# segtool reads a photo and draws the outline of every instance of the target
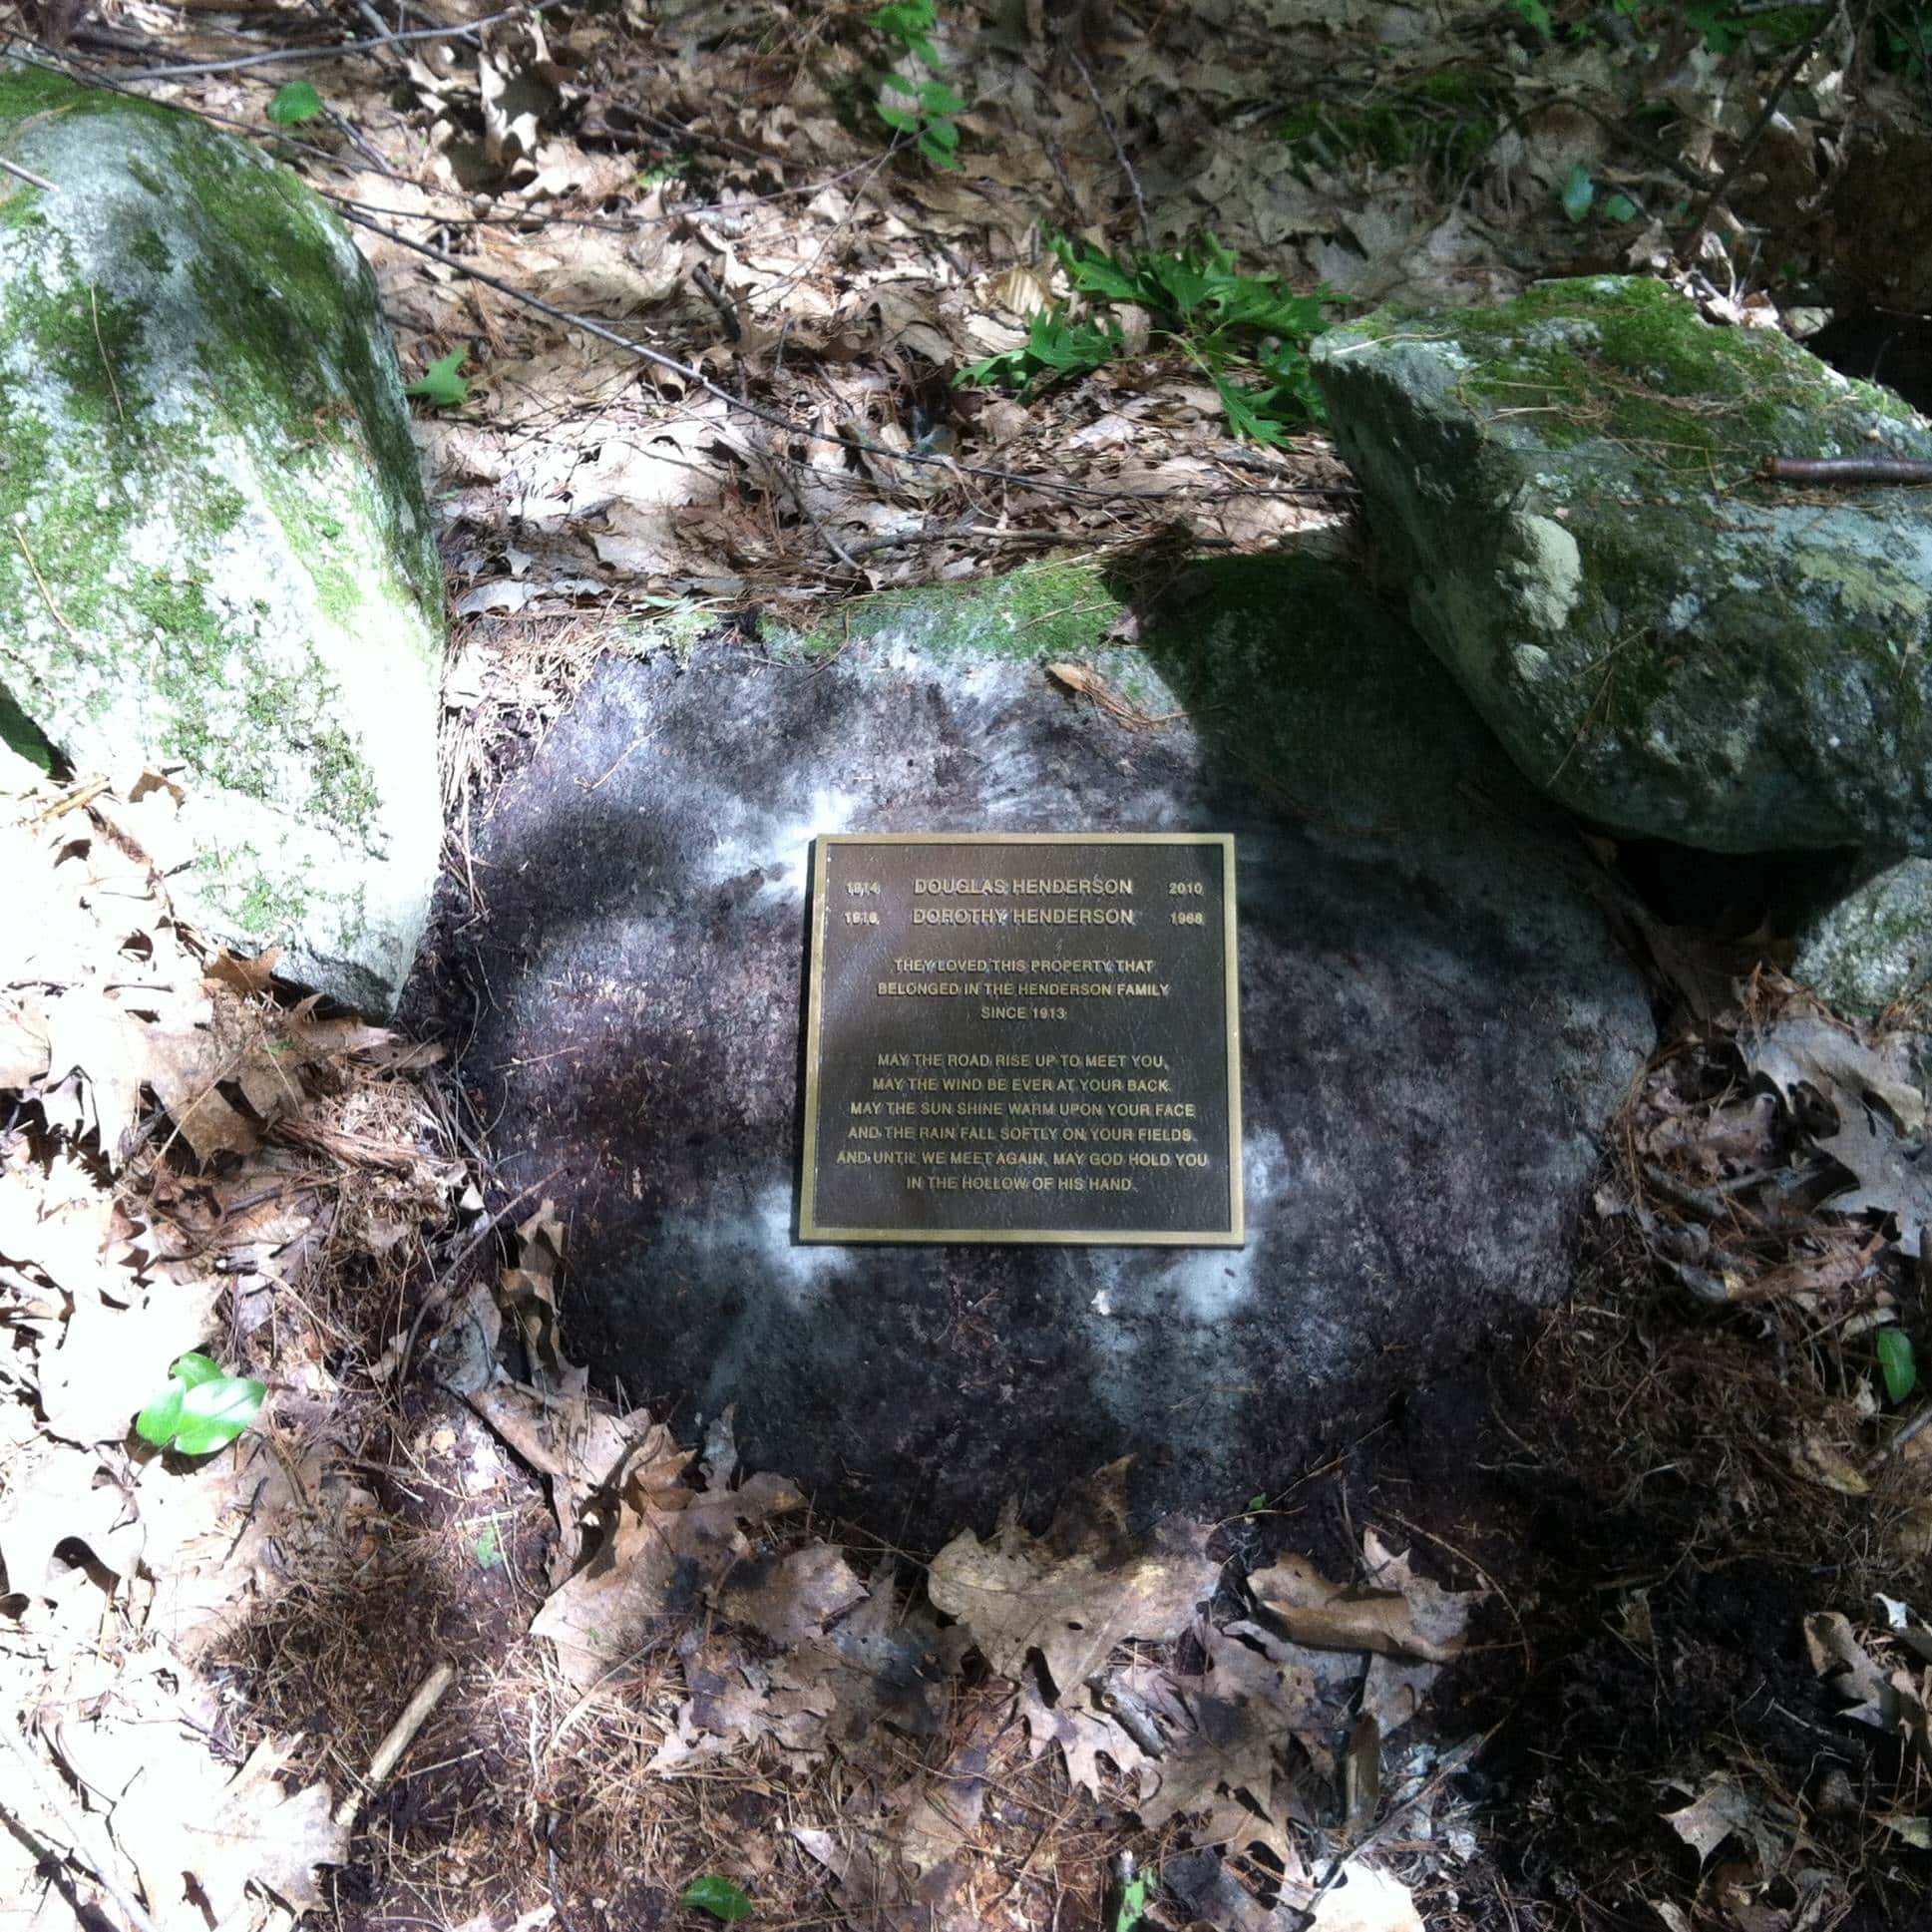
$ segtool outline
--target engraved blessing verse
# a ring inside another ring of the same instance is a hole
[[[1230,1245],[1240,1242],[1238,1017],[1235,985],[1232,841],[1222,835],[1089,835],[969,839],[827,837],[816,854],[808,1027],[806,1160],[799,1232],[804,1240],[1045,1241]]]

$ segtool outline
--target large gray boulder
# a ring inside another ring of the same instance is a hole
[[[1135,1450],[1147,1500],[1223,1509],[1283,1486],[1415,1389],[1487,1383],[1496,1325],[1566,1292],[1572,1220],[1608,1121],[1655,1037],[1642,978],[1614,943],[1568,820],[1533,793],[1403,623],[1361,595],[1352,565],[1227,559],[1167,573],[1164,597],[1123,609],[1118,585],[1067,568],[856,605],[820,639],[736,636],[601,664],[477,829],[476,860],[493,882],[482,918],[459,912],[445,980],[474,986],[473,1076],[483,1089],[503,1186],[553,1194],[573,1230],[568,1342],[597,1372],[690,1430],[734,1402],[743,1453],[901,1541],[936,1538]],[[800,1246],[794,1238],[810,841],[831,831],[1229,831],[1237,837],[1248,1244],[1242,1249]],[[1069,659],[1099,675],[1108,701],[1070,692],[1043,664]]]
[[[1364,490],[1368,522],[1417,627],[1533,782],[1576,812],[1614,829],[1727,852],[1849,845],[1932,854],[1932,494],[1896,488],[1804,493],[1757,478],[1765,456],[1932,456],[1932,433],[1896,396],[1842,378],[1777,332],[1714,327],[1661,282],[1600,278],[1545,284],[1500,307],[1425,314],[1385,311],[1319,340],[1314,363],[1338,444]]]
[[[326,204],[265,155],[187,116],[32,70],[0,71],[0,150],[52,190],[0,175],[0,603],[7,613],[0,676],[0,734],[28,754],[117,773],[152,763],[181,773],[195,861],[172,882],[177,904],[196,925],[242,948],[280,944],[289,975],[376,1012],[390,1008],[421,935],[441,837],[435,740],[443,587],[396,364],[367,266]]]

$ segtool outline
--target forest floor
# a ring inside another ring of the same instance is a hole
[[[1585,1222],[1574,1305],[1392,1404],[1381,1427],[1228,1520],[1130,1536],[1104,1473],[1052,1525],[911,1552],[815,1516],[776,1471],[737,1481],[728,1431],[693,1450],[588,1386],[557,1319],[568,1237],[537,1199],[502,1199],[462,1087],[461,1042],[413,1042],[300,1006],[173,922],[161,880],[176,800],[151,779],[17,794],[0,861],[34,954],[0,1001],[0,1086],[13,1092],[0,1203],[0,1923],[232,1932],[314,1909],[350,1925],[614,1932],[752,1913],[756,1925],[1278,1928],[1623,1926],[1792,1932],[1923,1922],[1932,1836],[1931,1428],[1885,1335],[1928,1335],[1909,1154],[1923,1125],[1909,1025],[1844,1029],[1707,934],[1651,930],[1665,1042],[1619,1124]],[[1350,514],[1350,480],[1286,386],[1256,439],[1234,431],[1266,380],[1153,283],[1113,305],[1121,342],[1073,380],[961,388],[962,366],[1068,339],[1062,234],[1132,274],[1159,257],[1327,304],[1492,300],[1548,273],[1660,272],[1733,324],[1868,330],[1867,311],[1932,309],[1911,229],[1927,155],[1910,49],[1878,8],[1854,38],[1832,8],[1249,3],[949,6],[935,29],[961,165],[941,168],[878,115],[884,75],[925,69],[862,5],[203,7],[120,1],[12,21],[10,51],[183,106],[272,146],[357,224],[411,379],[445,370],[418,421],[459,622],[444,694],[452,840],[601,652],[634,647],[671,611],[819,608],[860,591],[1155,545],[1252,549]],[[162,1363],[209,1336],[270,1390],[260,1427],[193,1466],[125,1436]],[[1842,1140],[1855,1119],[1885,1138],[1869,1180]],[[374,44],[293,65],[268,56],[353,36]],[[138,971],[147,1005],[107,996]]]

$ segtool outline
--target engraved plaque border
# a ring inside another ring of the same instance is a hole
[[[822,834],[813,841],[812,903],[805,1045],[804,1136],[797,1239],[819,1244],[987,1244],[1241,1248],[1246,1240],[1243,1182],[1235,839],[1226,833],[929,833]],[[829,855],[832,846],[925,845],[945,846],[1216,846],[1222,851],[1230,1226],[1212,1230],[1118,1230],[859,1228],[821,1225],[815,1218],[819,1069],[823,1041],[821,1004],[826,927],[829,911]]]

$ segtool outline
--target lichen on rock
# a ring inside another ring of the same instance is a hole
[[[180,113],[33,69],[0,70],[0,142],[54,191],[0,178],[0,594],[11,614],[3,678],[8,741],[28,735],[76,768],[179,767],[186,782],[197,859],[172,886],[178,906],[215,936],[250,949],[278,943],[291,975],[368,1009],[387,1010],[406,974],[426,914],[441,835],[435,743],[443,606],[441,576],[397,369],[368,268],[327,205],[265,154]]]
[[[1871,1016],[1900,1001],[1922,996],[1932,982],[1932,861],[1914,857],[1882,870],[1809,922],[1799,935],[1791,975],[1841,1009]]]
[[[1758,477],[1765,456],[1880,455],[1932,459],[1932,434],[1898,397],[1840,376],[1778,333],[1714,326],[1661,282],[1603,277],[1545,284],[1497,308],[1426,314],[1387,310],[1321,338],[1313,354],[1338,443],[1362,484],[1371,530],[1421,631],[1532,781],[1577,813],[1622,832],[1726,851],[1866,844],[1932,854],[1932,730],[1926,647],[1932,630],[1932,503],[1898,488],[1799,494]]]

